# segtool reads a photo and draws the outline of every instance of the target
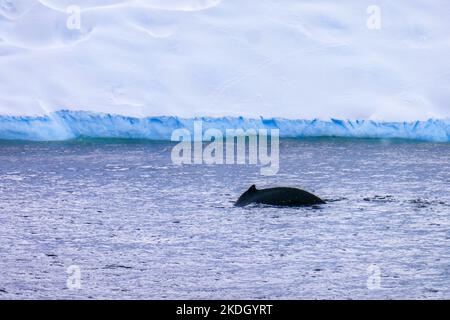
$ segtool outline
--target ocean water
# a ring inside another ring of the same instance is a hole
[[[251,165],[173,165],[170,158],[173,143],[132,140],[83,140],[59,142],[28,142],[6,141],[0,143],[0,299],[59,298],[168,299],[247,299],[317,298],[350,299],[450,298],[450,143],[357,139],[326,139],[282,140],[280,147],[280,169],[278,175],[261,177],[259,167]],[[267,206],[234,207],[233,202],[254,182],[258,188],[273,186],[291,186],[306,189],[327,200],[327,204],[312,208],[282,208]],[[79,267],[81,288],[68,289],[69,266]]]

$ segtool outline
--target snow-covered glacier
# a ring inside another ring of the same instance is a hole
[[[446,0],[376,0],[303,0],[247,0],[0,0],[0,139],[62,140],[85,136],[167,139],[174,128],[189,127],[197,117],[216,127],[278,127],[284,137],[328,136],[418,139],[436,141],[450,141],[450,18],[450,2]],[[376,18],[376,27],[369,25]]]

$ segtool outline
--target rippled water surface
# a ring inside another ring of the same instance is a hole
[[[12,299],[35,298],[203,298],[245,299],[314,298],[450,298],[450,144],[382,141],[317,139],[300,141],[283,140],[280,147],[280,171],[276,176],[261,176],[259,167],[248,165],[173,165],[170,159],[171,143],[98,141],[47,143],[1,142],[0,148],[0,298]],[[254,182],[258,187],[281,186],[299,187],[315,193],[329,202],[317,208],[233,207],[233,201]],[[74,265],[81,269],[81,289],[67,289],[67,268]]]

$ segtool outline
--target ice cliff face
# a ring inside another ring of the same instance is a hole
[[[389,139],[393,138],[443,142],[450,142],[450,120],[435,120],[408,122],[378,122],[370,120],[352,121],[333,120],[328,121],[320,120],[295,120],[278,118],[264,119],[253,119],[237,117],[210,118],[206,117],[185,119],[177,117],[156,117],[138,118],[125,116],[77,111],[69,111],[65,110],[38,117],[22,116],[0,116],[0,139],[37,140],[64,140],[82,138],[115,138],[165,140],[170,140],[172,132],[176,129],[186,128],[193,134],[195,120],[202,123],[203,132],[211,128],[218,129],[225,135],[227,129],[279,129],[280,138],[329,137],[356,138],[372,138]]]
[[[443,0],[428,1],[410,0],[388,1],[345,0],[341,1],[205,0],[0,0],[0,115],[47,116],[58,110],[86,111],[90,114],[103,113],[142,118],[150,116],[195,117],[224,117],[304,119],[320,119],[330,123],[330,119],[393,121],[398,123],[450,118],[450,18],[450,2]],[[6,132],[7,117],[2,117],[0,132]]]

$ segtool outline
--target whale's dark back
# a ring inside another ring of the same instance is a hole
[[[252,185],[246,192],[241,195],[235,204],[237,206],[244,206],[253,203],[257,203],[280,206],[308,206],[318,204],[324,204],[325,202],[315,195],[303,190],[295,188],[283,187],[272,188],[257,190],[255,185]]]

